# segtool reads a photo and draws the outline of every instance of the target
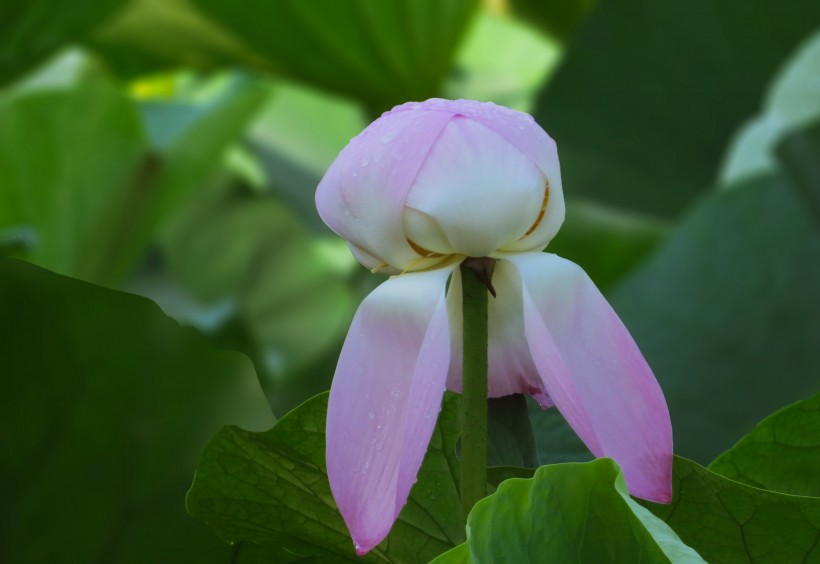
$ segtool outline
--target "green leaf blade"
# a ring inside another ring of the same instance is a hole
[[[760,422],[753,431],[741,439],[736,445],[713,461],[708,467],[711,471],[741,483],[776,492],[820,498],[820,394],[809,399],[803,400],[782,409]]]
[[[8,2],[0,3],[0,22],[3,22],[3,32],[0,36],[0,85],[10,82],[67,44],[75,43],[82,39],[95,27],[110,17],[126,4],[125,0],[94,0],[78,6],[41,0],[33,0],[22,3]]]
[[[594,462],[559,464],[541,467],[532,479],[509,480],[503,483],[493,495],[476,504],[468,519],[468,540],[464,545],[439,557],[436,563],[465,562],[644,562],[703,562],[696,553],[684,545],[665,524],[632,502],[628,495],[623,477],[617,465],[611,459],[600,459]]]
[[[326,474],[324,429],[328,394],[324,393],[309,400],[280,420],[274,428],[264,433],[252,433],[236,428],[225,428],[216,435],[203,454],[188,499],[188,508],[191,514],[204,520],[226,540],[258,543],[263,550],[279,549],[306,558],[358,560],[345,525],[333,501]],[[464,541],[465,535],[459,495],[460,481],[460,462],[455,452],[460,430],[460,396],[447,393],[425,458],[407,502],[387,538],[361,560],[424,563]],[[506,478],[532,476],[532,469],[496,467],[488,469],[487,493],[491,493]]]
[[[709,190],[717,174],[724,147],[739,124],[758,109],[763,88],[784,59],[802,39],[814,30],[820,18],[820,6],[815,2],[782,3],[770,0],[729,0],[716,5],[709,0],[658,2],[647,0],[617,0],[598,3],[570,40],[565,58],[543,92],[534,114],[539,122],[560,144],[563,181],[573,192],[641,212],[670,217],[677,216],[698,197]]]
[[[674,498],[670,505],[647,504],[651,511],[670,525],[683,541],[695,549],[709,562],[732,564],[752,562],[777,564],[788,563],[817,562],[820,557],[820,499],[787,495],[767,491],[741,484],[718,475],[688,460],[676,457],[674,469]]]
[[[211,533],[184,513],[184,496],[199,453],[209,436],[226,421],[256,428],[268,427],[274,419],[247,357],[216,349],[193,329],[180,327],[149,300],[63,277],[22,261],[0,260],[0,345],[4,390],[0,400],[4,421],[0,435],[0,448],[9,454],[0,464],[4,487],[4,510],[15,517],[5,524],[0,560],[11,562],[132,562],[159,561],[224,563],[230,553]]]
[[[407,100],[421,100],[437,95],[451,66],[457,45],[478,7],[477,0],[403,0],[392,2],[361,0],[354,2],[282,0],[274,3],[258,0],[227,3],[211,0],[175,1],[139,0],[103,28],[90,40],[91,45],[129,74],[170,68],[184,64],[198,68],[215,68],[237,64],[290,78],[330,92],[359,100],[375,115]]]

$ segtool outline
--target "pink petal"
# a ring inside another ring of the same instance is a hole
[[[388,280],[367,296],[358,309],[344,345],[330,392],[327,421],[327,465],[330,484],[336,502],[349,529],[359,554],[364,554],[385,538],[406,501],[428,446],[440,407],[449,363],[449,331],[444,288],[451,269],[440,269],[432,271],[406,274]]]
[[[406,241],[402,221],[402,214],[408,191],[435,140],[452,117],[451,113],[439,111],[421,112],[388,112],[375,121],[345,147],[330,167],[317,188],[316,202],[319,215],[330,228],[376,261],[402,269],[420,257]]]
[[[524,314],[521,282],[517,271],[513,265],[505,261],[497,261],[493,281],[497,294],[496,298],[489,297],[488,308],[488,393],[489,397],[499,397],[516,393],[531,394],[545,408],[553,405],[533,363],[525,337],[524,326]],[[457,270],[453,275],[447,296],[451,336],[451,357],[447,385],[448,390],[462,393],[462,298],[461,273]]]
[[[551,254],[527,253],[505,257],[517,268],[522,280],[526,337],[535,365],[542,377],[548,393],[569,423],[596,456],[612,457],[621,466],[630,492],[638,497],[659,502],[671,501],[672,433],[668,410],[661,389],[637,346],[616,314],[583,270],[573,263]]]

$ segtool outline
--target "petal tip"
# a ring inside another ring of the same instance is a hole
[[[363,539],[359,539],[355,536],[353,536],[353,542],[355,551],[357,556],[362,557],[369,553],[369,552],[382,541],[385,535],[377,540],[375,540],[369,536],[367,540]]]
[[[673,498],[673,494],[672,494],[671,490],[668,492],[666,492],[661,495],[657,501],[657,503],[667,504],[671,502]]]
[[[673,498],[673,492],[671,475],[671,471],[661,480],[657,480],[637,486],[634,489],[627,484],[631,494],[636,497],[655,503],[663,504],[667,504],[671,502]]]
[[[654,492],[650,495],[642,496],[636,496],[641,498],[654,503],[665,504],[669,504],[673,498],[673,494],[671,486],[667,488]]]
[[[354,543],[355,551],[357,556],[362,557],[366,555],[372,547],[368,548],[366,548],[356,543]]]

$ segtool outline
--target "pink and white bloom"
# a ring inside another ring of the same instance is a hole
[[[346,239],[355,257],[368,268],[394,275],[367,296],[356,313],[342,351],[330,393],[327,421],[327,465],[331,489],[360,555],[367,552],[385,538],[407,499],[433,432],[445,389],[461,391],[461,284],[458,266],[465,257],[498,258],[493,281],[498,296],[489,303],[489,395],[495,397],[516,393],[530,393],[544,408],[555,405],[596,457],[612,457],[621,467],[632,495],[662,503],[671,500],[672,434],[668,411],[661,389],[631,336],[589,277],[574,263],[541,251],[558,232],[565,210],[556,144],[528,115],[488,103],[434,99],[419,103],[406,103],[382,115],[344,148],[318,186],[316,198],[319,215],[338,234]]]

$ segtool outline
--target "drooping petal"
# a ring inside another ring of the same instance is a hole
[[[445,126],[453,117],[451,113],[439,111],[420,112],[388,112],[374,122],[344,148],[328,170],[317,188],[316,202],[319,215],[328,226],[359,249],[377,261],[401,270],[420,257],[407,242],[402,223],[402,215],[408,191],[435,140]]]
[[[521,281],[515,266],[505,261],[497,261],[492,283],[496,290],[497,297],[488,296],[488,397],[499,397],[516,393],[532,395],[544,407],[552,406],[552,402],[533,363],[524,334],[524,313]],[[453,275],[447,296],[451,336],[451,353],[450,368],[447,381],[447,388],[455,392],[462,393],[462,330],[463,326],[461,273],[457,270]]]
[[[541,210],[545,187],[545,178],[536,166],[523,154],[498,134],[476,121],[460,116],[454,116],[441,133],[427,156],[408,194],[406,205],[425,214],[437,222],[451,248],[436,248],[442,237],[427,237],[436,233],[425,225],[423,229],[413,229],[413,225],[406,223],[408,237],[424,248],[442,253],[456,252],[469,256],[486,256],[500,247],[520,239],[535,222]]]
[[[595,455],[611,457],[621,466],[631,493],[639,497],[659,502],[668,502],[671,498],[672,436],[668,410],[660,387],[634,341],[616,314],[583,270],[573,263],[551,254],[528,253],[506,257],[521,274],[526,337],[534,363],[544,380],[548,393],[567,420]]]
[[[327,467],[331,489],[359,553],[364,554],[380,542],[387,534],[405,503],[422,461],[435,425],[444,390],[450,355],[449,334],[445,296],[445,284],[451,268],[407,274],[389,279],[367,296],[359,307],[343,347],[329,397],[327,424]]]

